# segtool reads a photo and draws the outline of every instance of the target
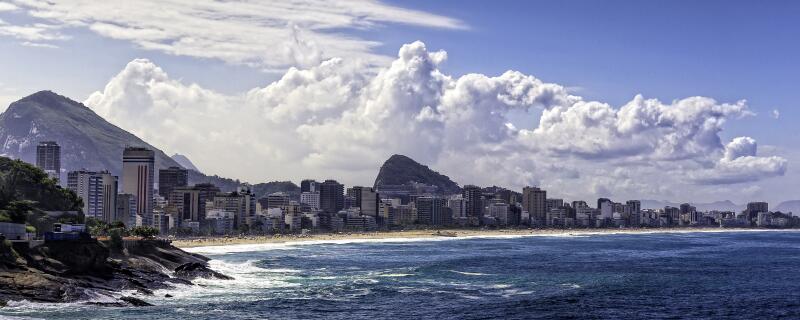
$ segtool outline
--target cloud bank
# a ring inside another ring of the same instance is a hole
[[[392,62],[376,73],[364,72],[364,60],[332,58],[309,67],[291,68],[277,81],[238,95],[225,95],[193,84],[175,80],[153,62],[142,59],[133,60],[100,91],[94,93],[84,102],[100,115],[170,153],[186,154],[197,164],[213,173],[254,181],[333,177],[350,184],[371,184],[381,163],[393,153],[405,154],[463,182],[519,188],[525,185],[542,185],[559,197],[590,199],[597,196],[663,197],[676,196],[692,198],[713,192],[703,184],[730,185],[783,175],[787,169],[786,160],[777,156],[759,157],[754,139],[743,136],[725,144],[718,135],[727,121],[752,115],[745,101],[722,103],[708,97],[690,97],[666,103],[638,96],[620,107],[570,94],[566,88],[513,70],[496,76],[469,74],[457,77],[443,73],[438,67],[448,58],[445,51],[430,51],[421,41],[404,45]],[[531,123],[529,128],[516,128],[508,121],[512,112],[542,112],[539,123]],[[731,188],[731,194],[749,191]]]

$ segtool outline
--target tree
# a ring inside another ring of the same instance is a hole
[[[115,250],[121,251],[124,247],[123,243],[123,239],[124,229],[118,228],[113,228],[108,230],[108,233],[110,237],[110,247]]]
[[[93,218],[86,218],[86,227],[91,235],[95,236],[99,236],[106,235],[110,227],[107,223],[101,220]]]
[[[9,203],[6,207],[7,213],[13,223],[25,223],[27,219],[30,212],[34,210],[35,202],[31,201],[23,200],[14,200]]]
[[[118,220],[116,221],[115,221],[109,225],[109,228],[118,228],[125,229],[126,227],[124,223],[124,222]]]
[[[130,232],[133,236],[137,236],[146,239],[150,239],[154,238],[160,233],[159,230],[153,227],[147,226],[138,226],[131,229]]]

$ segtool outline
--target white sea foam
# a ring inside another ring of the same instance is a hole
[[[506,290],[502,291],[501,296],[505,297],[506,298],[514,296],[525,295],[530,295],[534,293],[534,291],[529,291],[517,289],[508,289],[510,290]]]
[[[59,303],[54,303],[34,302],[26,300],[19,300],[15,301],[8,301],[6,307],[0,309],[5,312],[27,312],[34,311],[43,312],[63,310],[69,309],[78,310],[89,308],[94,308],[97,306],[90,306],[85,304],[85,302]]]
[[[193,247],[183,249],[189,252],[208,255],[221,255],[233,253],[266,251],[271,250],[296,250],[308,245],[370,243],[398,243],[444,241],[454,241],[468,239],[509,239],[533,237],[572,238],[578,238],[611,235],[687,234],[710,233],[743,232],[800,232],[799,230],[742,229],[681,229],[677,230],[667,229],[628,230],[630,229],[606,230],[593,231],[587,230],[576,230],[552,233],[511,234],[507,235],[499,234],[475,235],[452,237],[442,237],[438,236],[399,238],[368,238],[312,240],[306,241],[290,241],[279,243],[239,244]]]
[[[471,272],[467,272],[452,270],[448,270],[451,272],[464,275],[475,276],[489,276],[490,274],[481,273]]]
[[[412,276],[415,274],[397,273],[390,273],[386,274],[382,274],[376,275],[379,277],[403,277]]]
[[[329,244],[335,245],[340,244],[367,243],[396,243],[419,242],[442,241],[470,238],[471,237],[450,238],[452,237],[432,237],[394,238],[344,239],[313,240],[305,241],[289,241],[281,243],[242,244],[222,245],[216,246],[194,247],[182,249],[188,252],[211,255],[219,255],[232,253],[251,252],[274,250],[292,250],[300,248],[303,246]]]
[[[167,303],[179,303],[183,301],[204,301],[208,299],[213,299],[217,301],[251,301],[261,298],[256,293],[267,289],[286,288],[299,286],[300,284],[288,282],[291,278],[287,274],[301,273],[303,270],[289,269],[273,269],[257,267],[255,259],[242,262],[229,262],[222,260],[215,259],[209,261],[210,268],[216,271],[235,278],[231,280],[212,279],[198,278],[193,280],[194,285],[177,285],[172,288],[155,291],[155,296],[162,296],[169,294],[172,298],[160,301]]]
[[[28,317],[24,316],[10,316],[0,315],[0,320],[47,320],[43,318]]]

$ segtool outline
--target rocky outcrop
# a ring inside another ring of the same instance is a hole
[[[118,295],[121,290],[135,290],[141,297],[152,295],[153,290],[167,288],[174,284],[191,284],[191,280],[198,277],[211,277],[219,279],[232,279],[207,268],[207,258],[186,252],[164,241],[154,240],[130,241],[126,243],[127,248],[121,251],[110,250],[105,244],[94,240],[74,242],[51,242],[31,249],[21,246],[13,251],[18,259],[0,259],[0,301],[25,300],[39,302],[84,302],[107,306],[148,306],[147,302],[138,297]],[[98,297],[113,298],[119,302],[93,303]]]
[[[381,167],[374,184],[376,188],[387,185],[406,185],[412,183],[420,183],[437,187],[439,192],[446,194],[461,193],[460,187],[448,177],[437,172],[425,166],[406,156],[397,154],[390,157]]]
[[[175,269],[175,276],[186,279],[203,278],[210,278],[226,280],[232,280],[233,278],[220,273],[209,269],[207,265],[200,263],[193,262],[182,265]]]

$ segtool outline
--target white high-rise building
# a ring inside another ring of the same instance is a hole
[[[495,218],[500,225],[508,225],[509,221],[509,205],[504,203],[493,203],[488,205],[488,209],[489,215]]]
[[[118,178],[106,171],[96,172],[84,170],[73,171],[68,173],[67,188],[75,192],[83,201],[83,211],[86,217],[91,217],[109,223],[119,220],[122,221],[117,215],[117,198]]]
[[[140,216],[143,225],[152,225],[153,205],[154,174],[155,168],[155,153],[151,150],[145,148],[135,147],[127,147],[123,153],[123,157],[122,192],[133,195],[136,199],[137,207],[137,215]]]
[[[466,208],[466,203],[462,195],[456,195],[448,198],[448,206],[451,210],[453,215],[453,219],[456,220],[467,217]]]
[[[612,219],[613,217],[614,210],[614,206],[612,202],[608,201],[603,201],[605,202],[602,202],[599,209],[600,213],[599,219]]]
[[[320,197],[319,192],[303,192],[300,196],[300,203],[306,204],[306,205],[310,206],[312,210],[318,210],[320,205],[319,200],[320,202]]]

